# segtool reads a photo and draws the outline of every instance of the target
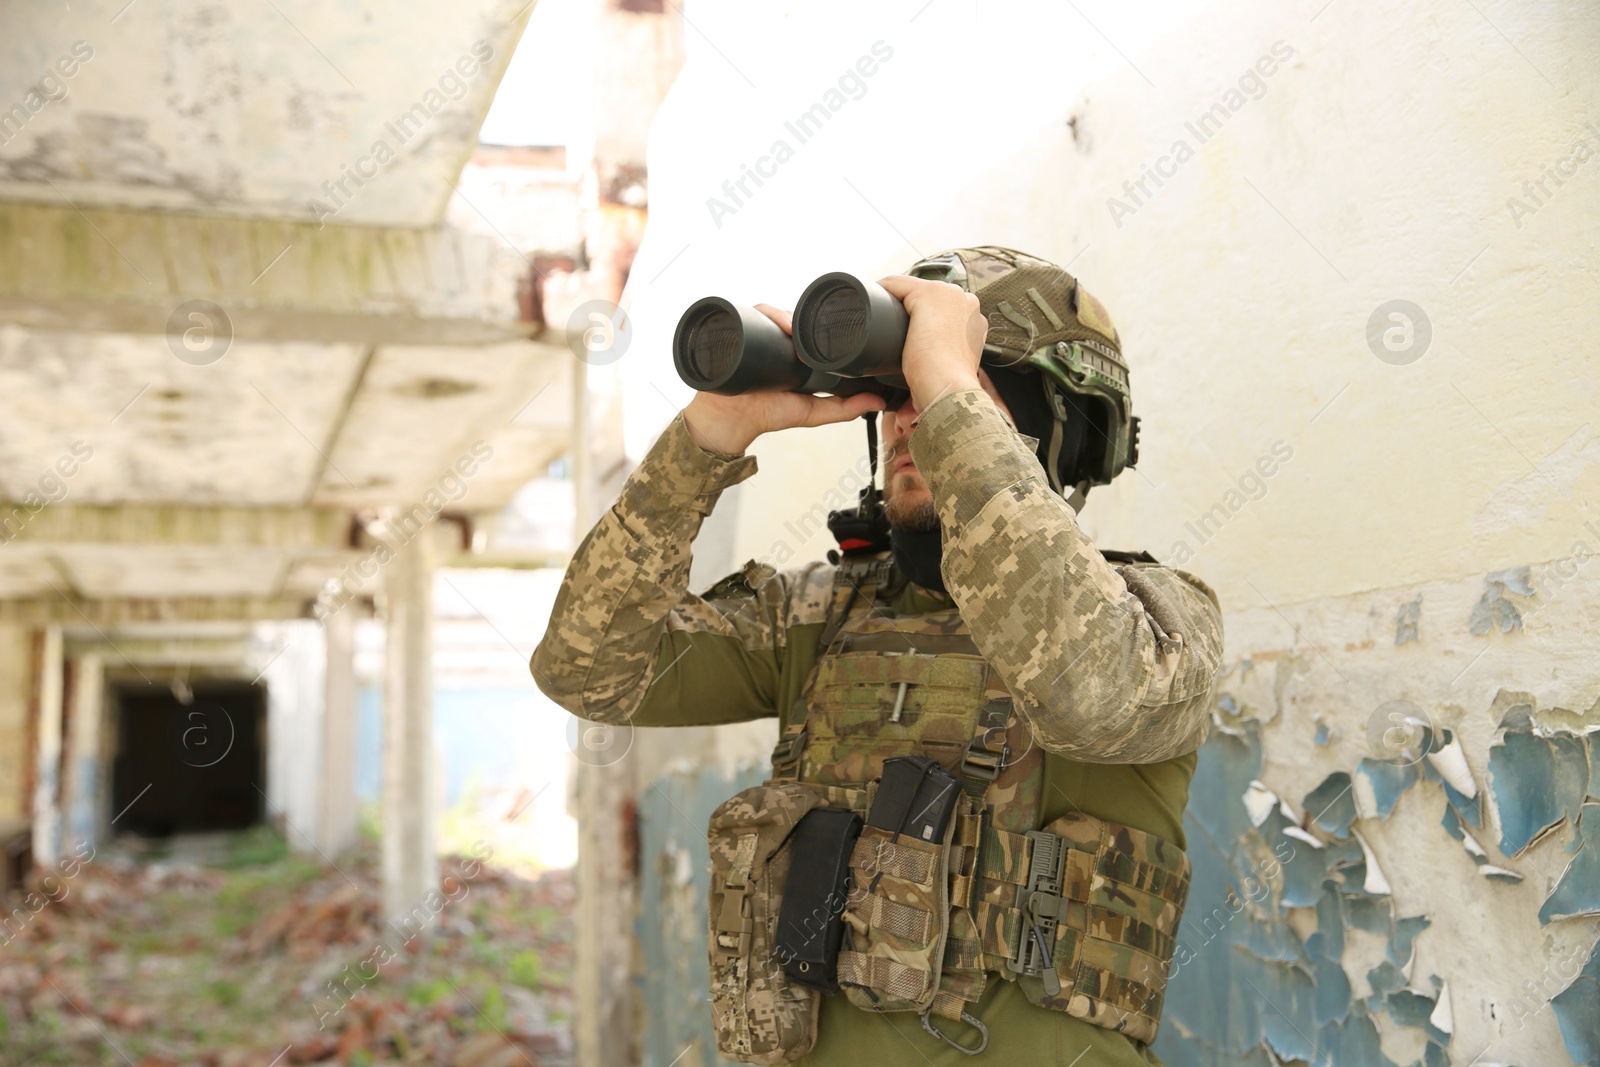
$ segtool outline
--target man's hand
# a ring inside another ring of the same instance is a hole
[[[978,297],[950,283],[895,275],[881,278],[879,284],[903,303],[911,318],[902,357],[902,372],[909,385],[915,407],[919,413],[948,391],[981,387],[978,370],[987,329]]]
[[[884,399],[874,394],[859,394],[846,398],[813,395],[784,391],[759,391],[731,397],[700,391],[685,408],[683,414],[692,439],[702,448],[721,454],[735,456],[742,454],[759,434],[794,427],[808,427],[848,421],[868,412],[884,410]],[[791,313],[763,304],[755,307],[778,325],[787,334],[792,334]]]

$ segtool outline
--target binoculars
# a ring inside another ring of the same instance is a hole
[[[793,339],[757,309],[735,305],[720,297],[705,297],[692,304],[680,318],[673,340],[674,363],[681,380],[697,391],[734,395],[756,391],[788,391],[845,396],[875,391],[891,402],[909,388],[900,370],[909,317],[900,301],[875,283],[841,272],[821,275],[804,290],[793,312]]]

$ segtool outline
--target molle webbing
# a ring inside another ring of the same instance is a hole
[[[889,578],[887,558],[858,557],[841,563],[819,656],[774,751],[774,778],[798,780],[821,793],[827,803],[865,813],[884,758],[905,754],[932,755],[963,782],[947,855],[948,929],[931,973],[914,954],[855,951],[848,940],[839,953],[840,982],[873,990],[883,1003],[853,996],[851,1001],[868,1010],[904,1010],[907,1001],[928,1005],[928,1014],[954,1020],[979,1001],[992,974],[1018,982],[1029,1002],[1147,1042],[1154,1041],[1189,874],[1188,859],[1174,844],[1127,826],[1076,813],[1052,820],[1035,856],[1045,756],[1014,709],[1007,685],[984,660],[956,609],[893,617],[874,598]],[[876,897],[852,909],[867,930],[925,945],[927,911]],[[876,860],[885,876],[922,884],[935,857],[923,850],[904,848]]]
[[[1059,895],[1032,895],[1033,912],[1056,922],[1050,957],[1059,990],[1047,991],[1041,977],[1021,976],[1029,1001],[1129,1034],[1145,1042],[1154,1041],[1189,878],[1188,858],[1170,842],[1134,829],[1074,813],[1055,820],[1045,829],[1061,838],[1066,849]],[[979,898],[974,913],[976,940],[956,936],[955,918],[944,962],[947,973],[971,970],[975,954],[983,970],[1006,974],[1031,931],[1027,907],[1032,842],[1026,835],[986,828],[978,863]],[[953,1019],[976,998],[971,982],[940,983],[947,995],[935,999],[933,1013]],[[958,825],[957,838],[969,831]]]
[[[869,611],[874,610],[878,587],[888,580],[892,564],[886,554],[881,556],[846,558],[839,563],[834,574],[832,601],[824,630],[819,641],[819,660],[829,654],[842,629],[851,616],[851,609],[858,602],[864,604]],[[773,779],[795,779],[799,770],[799,758],[805,746],[806,734],[805,726],[811,685],[809,681],[791,710],[771,758]]]
[[[864,604],[869,610],[873,608],[878,588],[888,580],[892,565],[890,560],[886,557],[863,557],[843,560],[836,568],[834,578],[834,597],[827,624],[819,644],[819,654],[826,655],[840,631],[850,616],[850,607],[857,602]]]

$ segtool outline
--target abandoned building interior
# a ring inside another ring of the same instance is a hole
[[[1091,495],[1078,520],[1097,546],[1149,553],[1208,582],[1221,600],[1226,657],[1183,821],[1193,875],[1155,1054],[1174,1067],[1600,1065],[1600,379],[1599,25],[1584,5],[1296,3],[1273,11],[1241,0],[1164,0],[1157,18],[1103,3],[741,4],[731,0],[464,0],[451,4],[0,3],[0,1047],[0,1064],[424,1063],[720,1066],[707,998],[707,819],[726,797],[768,779],[776,720],[658,730],[574,719],[538,692],[528,668],[574,550],[690,395],[668,358],[679,313],[705,294],[788,306],[824,270],[879,278],[939,249],[993,243],[1046,255],[1092,285],[1123,333],[1142,436],[1140,465]],[[768,435],[751,447],[760,473],[724,491],[696,538],[688,586],[699,593],[751,561],[794,569],[835,547],[824,520],[871,476],[859,423]]]

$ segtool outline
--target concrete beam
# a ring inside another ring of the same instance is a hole
[[[563,551],[496,551],[492,549],[483,553],[474,554],[468,553],[454,556],[441,565],[453,569],[497,569],[520,570],[555,569],[564,570],[570,561],[571,553]]]
[[[250,676],[256,672],[249,667],[254,647],[249,637],[140,637],[119,632],[114,635],[98,634],[90,628],[85,636],[69,628],[65,651],[69,660],[88,655],[109,657],[114,663],[129,664],[158,669],[173,668],[190,668],[211,671],[230,670]]]
[[[307,341],[329,343],[476,345],[530,336],[533,328],[522,321],[518,295],[528,263],[496,239],[445,228],[405,229],[230,218],[0,202],[0,245],[17,252],[0,259],[0,323],[53,331],[181,335],[193,325],[179,305],[202,299],[222,308],[233,337],[255,341]]]
[[[0,624],[18,624],[30,626],[87,624],[99,627],[155,622],[225,622],[309,618],[309,599],[294,597],[175,597],[171,598],[67,599],[26,599],[0,600]]]
[[[0,543],[23,553],[30,548],[55,550],[69,545],[267,547],[291,551],[348,553],[356,559],[376,543],[349,507],[249,507],[122,504],[108,505],[31,504],[0,500]],[[567,566],[568,552],[495,551],[475,553],[444,548],[438,565],[452,568],[497,567],[520,569]],[[479,512],[452,505],[451,518],[474,524]]]
[[[48,504],[38,501],[0,501],[0,542],[20,546],[35,544],[55,546],[67,544],[130,545],[207,545],[231,547],[262,546],[286,549],[350,550],[353,518],[348,509],[328,508],[200,506],[127,504],[107,505]]]

